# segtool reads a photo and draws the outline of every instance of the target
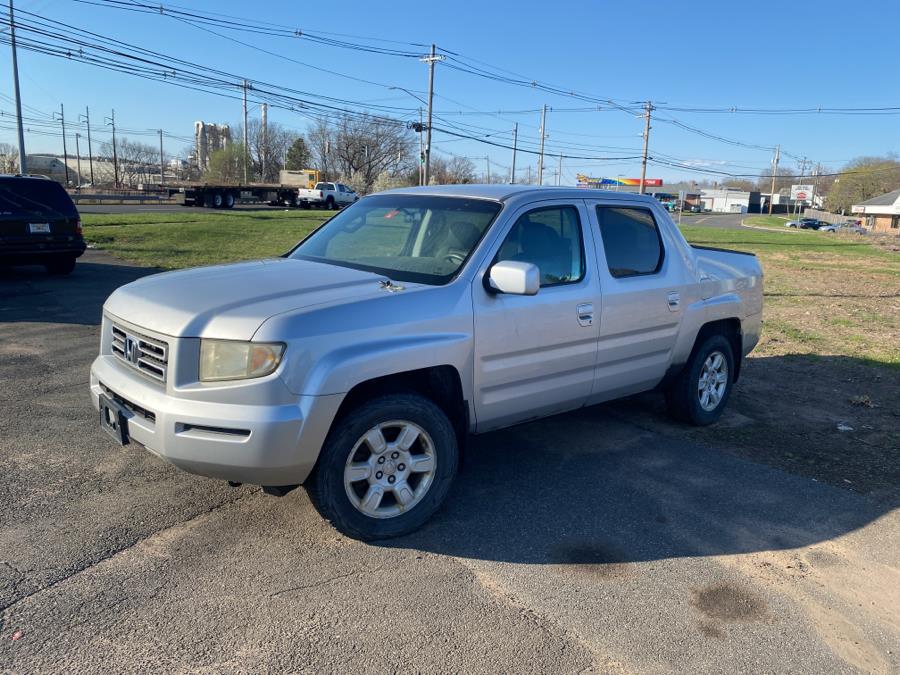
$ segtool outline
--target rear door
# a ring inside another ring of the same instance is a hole
[[[539,202],[514,211],[504,227],[503,236],[496,241],[473,283],[475,354],[474,384],[477,427],[481,431],[582,406],[591,392],[597,345],[600,296],[588,220],[583,200]],[[483,283],[491,264],[498,260],[514,260],[534,263],[541,269],[541,288],[534,297],[489,292]]]
[[[592,232],[597,243],[596,258],[603,300],[599,323],[598,355],[590,404],[653,388],[666,373],[677,338],[689,280],[683,262],[677,258],[676,247],[668,239],[660,223],[668,215],[644,202],[586,200]]]

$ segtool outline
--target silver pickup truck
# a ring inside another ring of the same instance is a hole
[[[90,387],[102,428],[123,444],[133,440],[183,470],[236,483],[253,483],[278,496],[303,483],[320,513],[348,536],[371,539],[401,535],[421,526],[446,498],[468,436],[656,388],[664,392],[672,415],[691,424],[710,424],[721,415],[744,358],[758,342],[763,299],[762,271],[754,255],[689,246],[660,203],[649,197],[601,191],[509,185],[405,188],[369,196],[339,212],[281,258],[156,274],[117,289],[104,305],[100,353],[92,365]]]

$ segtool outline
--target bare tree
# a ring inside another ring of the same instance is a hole
[[[474,183],[477,179],[475,165],[468,158],[457,156],[452,156],[448,158],[436,157],[432,155],[430,168],[431,178],[435,184],[461,184]],[[501,171],[498,170],[498,177]]]
[[[308,145],[313,159],[325,180],[342,179],[363,193],[370,192],[376,180],[382,174],[406,176],[414,165],[414,136],[401,122],[367,115],[352,115],[346,114],[333,121],[320,117],[307,133]]]
[[[18,172],[18,151],[16,147],[8,143],[0,143],[0,173],[9,174],[14,174]]]
[[[260,119],[249,119],[248,124],[248,138],[250,161],[249,169],[253,177],[262,182],[272,183],[277,182],[280,170],[285,166],[288,151],[300,135],[287,129],[277,122],[268,121],[265,130]],[[243,126],[239,124],[232,127],[236,129],[235,138],[243,138]]]
[[[159,151],[156,146],[149,144],[131,140],[126,137],[122,137],[116,140],[115,154],[118,162],[119,181],[123,185],[135,186],[141,183],[147,183],[151,181],[151,176],[159,173]],[[112,142],[105,142],[100,145],[100,156],[112,163],[114,156]]]

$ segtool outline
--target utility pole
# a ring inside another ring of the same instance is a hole
[[[24,139],[24,132],[21,108],[21,101],[18,72],[17,59],[17,53],[15,37],[15,25],[13,5],[13,0],[9,0],[10,44],[11,42],[13,73],[18,135],[19,169],[20,174],[27,174],[27,163]]]
[[[430,56],[423,57],[419,60],[427,63],[429,67],[427,124],[426,129],[426,136],[424,154],[423,185],[428,185],[430,178],[430,159],[432,135],[432,124],[434,77],[434,68],[435,62],[444,60],[445,57],[436,55],[436,45],[432,43]]]
[[[817,164],[814,170],[814,184],[812,194],[812,207],[816,208],[815,200],[817,193],[818,187],[819,173],[821,165]]]
[[[540,131],[540,147],[537,184],[542,186],[543,182],[544,149],[545,136],[546,138],[545,129],[547,107],[545,103],[542,108]]]
[[[160,161],[160,185],[165,185],[164,174],[164,163],[163,140],[163,130],[159,128],[159,139]]]
[[[530,164],[526,166],[526,184],[531,184],[532,182],[532,173],[531,175],[532,168]]]
[[[266,156],[268,152],[267,116],[268,103],[261,103],[262,140],[260,156],[262,180],[265,182],[266,178]]]
[[[89,161],[91,184],[92,188],[94,185],[93,158],[92,152],[91,131],[89,113],[89,109],[86,105],[86,113],[83,117],[86,125],[88,143]]]
[[[423,134],[424,130],[423,113],[421,105],[419,108],[419,144],[420,148],[419,159],[419,184],[420,186],[424,185],[423,176],[424,178],[424,163],[425,159]]]
[[[119,187],[119,179],[117,155],[117,151],[115,127],[115,112],[113,108],[111,115],[111,118],[106,118],[105,123],[112,126],[112,131],[113,161],[114,167],[114,183],[115,187]]]
[[[65,129],[64,108],[62,102],[60,108],[59,118],[61,122],[64,156],[65,178],[66,185],[68,186],[69,182],[69,177],[68,160],[66,136]]]
[[[490,160],[489,156],[485,156],[487,171],[486,178],[487,176],[487,183],[491,184],[491,173]]]
[[[639,194],[645,194],[646,172],[648,154],[651,114],[653,107],[651,102],[647,101],[645,108],[645,123],[643,148],[642,157],[642,170],[640,183]]]
[[[560,152],[559,158],[559,162],[557,172],[557,176],[556,185],[559,186],[561,185],[562,163],[563,157]]]
[[[243,181],[246,186],[248,183],[248,126],[247,95],[248,83],[246,79],[243,82]]]
[[[772,215],[773,211],[773,207],[776,184],[776,178],[778,169],[778,165],[780,157],[780,144],[776,145],[775,154],[773,160],[773,164],[771,186],[771,192],[768,211],[769,215]]]
[[[515,123],[513,133],[513,139],[512,160],[510,178],[510,183],[513,184],[516,182],[516,164],[517,142],[517,128],[519,124]]]
[[[82,180],[81,166],[80,155],[80,134],[76,132],[75,136],[76,142],[76,153],[77,171],[77,175],[76,188],[81,184]]]

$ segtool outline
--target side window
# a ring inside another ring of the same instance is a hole
[[[657,273],[662,264],[664,252],[658,228],[651,212],[644,208],[598,206],[596,210],[602,239],[610,274],[616,278]]]
[[[577,209],[572,206],[554,206],[531,211],[521,216],[512,228],[498,251],[495,262],[506,260],[529,262],[537,265],[540,271],[541,287],[577,282],[584,277],[584,254],[580,221]]]

